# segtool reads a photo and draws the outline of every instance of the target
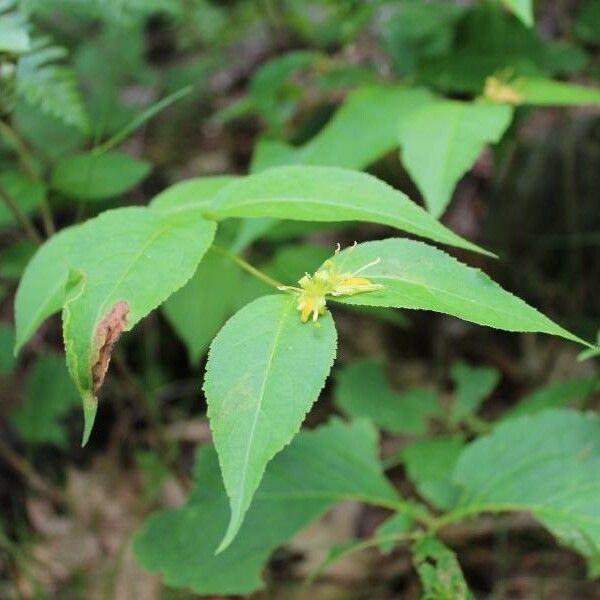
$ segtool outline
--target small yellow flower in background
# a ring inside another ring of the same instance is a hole
[[[379,258],[353,272],[340,272],[340,267],[332,260],[325,261],[322,267],[311,276],[307,272],[298,282],[300,287],[288,286],[281,286],[277,288],[283,291],[292,290],[297,293],[298,299],[297,309],[301,312],[301,322],[307,322],[312,313],[312,322],[316,322],[319,316],[325,313],[326,307],[326,295],[337,297],[375,291],[383,288],[382,284],[372,284],[369,279],[357,276],[364,270],[380,262]],[[339,243],[335,251],[336,257],[340,251]],[[357,246],[356,241],[353,248]]]
[[[524,100],[523,96],[516,90],[521,80],[517,80],[511,81],[512,71],[510,69],[499,72],[498,74],[487,77],[485,81],[484,92],[484,97],[493,102],[513,104],[522,104]]]

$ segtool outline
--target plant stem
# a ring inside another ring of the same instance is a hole
[[[236,264],[241,268],[260,280],[270,286],[278,289],[284,285],[253,266],[237,255],[234,254],[222,247],[215,244],[213,244],[210,249],[224,256]]]
[[[56,233],[56,229],[53,218],[52,213],[49,203],[44,193],[40,205],[40,214],[42,218],[42,222],[44,226],[46,237],[50,237]]]
[[[435,534],[441,529],[447,526],[464,520],[471,517],[478,517],[484,513],[489,514],[519,512],[529,512],[535,516],[536,512],[531,506],[515,503],[491,503],[487,505],[477,505],[461,507],[452,510],[434,519],[428,528],[429,533]]]
[[[24,171],[31,181],[41,182],[41,178],[34,160],[23,139],[19,136],[17,132],[6,123],[0,119],[0,133],[14,148]],[[47,237],[53,235],[56,231],[50,206],[44,193],[40,206],[40,213]]]
[[[4,121],[0,120],[0,134],[13,146],[24,169],[29,178],[36,181],[40,179],[35,163],[25,143],[15,131]]]
[[[118,145],[126,139],[142,125],[163,110],[180,99],[190,94],[193,90],[193,86],[189,85],[180,89],[155,103],[138,116],[136,117],[122,129],[110,138],[100,145],[93,149],[93,154],[98,155],[104,153]]]
[[[29,239],[37,245],[40,245],[43,241],[40,235],[27,215],[22,211],[6,188],[0,184],[0,198],[9,211],[21,226]]]
[[[363,541],[350,546],[347,550],[343,551],[333,559],[325,559],[306,579],[306,584],[312,584],[317,576],[321,574],[323,570],[329,567],[334,563],[343,558],[361,551],[388,543],[401,543],[414,542],[424,536],[423,531],[411,531],[413,532],[395,533],[378,536],[376,535]]]

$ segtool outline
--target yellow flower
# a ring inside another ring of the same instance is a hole
[[[326,295],[337,297],[375,291],[384,287],[379,284],[372,284],[368,278],[356,276],[362,271],[378,263],[380,258],[351,273],[339,273],[337,264],[332,260],[327,260],[320,269],[312,275],[306,274],[298,281],[299,287],[287,286],[282,286],[278,289],[286,291],[291,290],[297,294],[298,300],[297,308],[300,312],[302,322],[307,322],[311,314],[313,322],[316,322],[319,316],[325,313],[326,307]],[[335,253],[336,257],[340,251],[340,245],[338,244]]]
[[[487,77],[485,81],[484,92],[484,97],[493,102],[513,104],[517,105],[523,103],[524,99],[522,95],[518,92],[516,88],[519,84],[520,80],[513,81],[509,83],[509,79],[511,75],[510,71],[503,71],[497,75]]]

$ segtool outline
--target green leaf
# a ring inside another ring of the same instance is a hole
[[[18,172],[16,171],[6,171],[0,175],[0,185],[11,197],[22,212],[28,215],[34,212],[43,200],[46,193],[45,185],[37,182],[33,182]],[[0,199],[0,227],[7,225],[15,225],[15,220],[13,215]]]
[[[427,103],[422,108],[411,113],[410,118],[400,121],[398,131],[402,162],[422,193],[429,211],[436,217],[441,216],[451,199],[453,190],[460,179],[472,166],[481,153],[486,144],[498,142],[511,122],[513,109],[507,105],[478,102],[470,103],[451,100],[441,100]]]
[[[486,252],[447,229],[399,191],[370,175],[354,171],[331,167],[303,166],[287,166],[274,168],[248,177],[224,188],[217,196],[210,209],[217,219],[232,217],[264,217],[285,218],[303,221],[362,221],[388,225],[436,241],[476,251]]]
[[[468,416],[477,412],[483,402],[492,392],[498,384],[500,377],[500,373],[495,369],[491,367],[474,367],[460,361],[453,365],[451,370],[452,376],[455,386],[454,402],[451,409],[451,417],[454,422],[458,422]]]
[[[8,375],[11,373],[16,363],[16,360],[12,350],[15,338],[15,333],[12,327],[4,323],[0,323],[0,377]]]
[[[426,2],[419,0],[404,0],[388,6],[389,14],[381,23],[382,30],[381,37],[396,72],[403,77],[419,73],[420,65],[428,59],[447,55],[452,53],[456,35],[456,24],[464,14],[468,7],[444,0],[434,0]]]
[[[204,386],[213,437],[231,507],[231,520],[218,551],[223,550],[231,543],[239,529],[268,462],[289,443],[299,429],[303,419],[318,396],[332,365],[336,350],[336,334],[333,320],[329,314],[314,324],[301,323],[296,308],[296,299],[287,295],[264,296],[243,308],[226,323],[211,345]]]
[[[87,441],[93,424],[97,405],[96,395],[103,381],[112,348],[122,331],[132,329],[137,322],[158,306],[191,278],[214,237],[215,224],[189,214],[165,216],[145,207],[128,207],[108,211],[82,225],[72,247],[70,267],[63,318],[63,328],[68,368],[82,396],[84,407],[85,427],[83,443]]]
[[[162,511],[152,516],[135,539],[134,548],[137,558],[145,569],[162,572],[166,585],[188,588],[198,594],[248,594],[262,587],[261,574],[271,552],[322,514],[336,502],[351,499],[392,507],[397,498],[396,492],[384,477],[378,459],[377,436],[374,428],[365,421],[348,425],[334,420],[314,431],[303,431],[270,463],[238,536],[226,550],[215,556],[215,551],[228,520],[227,498],[220,475],[216,454],[212,448],[203,447],[198,450],[195,477],[197,483],[186,505],[182,509]]]
[[[596,346],[583,351],[579,353],[578,358],[579,361],[584,361],[600,356],[600,347]],[[596,342],[598,345],[598,340]]]
[[[337,297],[334,301],[347,304],[431,310],[458,317],[467,321],[509,331],[540,332],[558,336],[587,345],[584,341],[559,326],[520,299],[504,290],[480,270],[466,266],[440,250],[417,241],[396,238],[381,241],[367,242],[343,251],[332,259],[342,272],[353,272],[378,259],[378,262],[361,271],[361,277],[367,277],[372,283],[384,285],[381,290],[349,296]]]
[[[413,559],[423,587],[422,600],[472,600],[473,597],[468,588],[455,554],[441,542],[435,538],[427,537],[413,546]]]
[[[278,56],[268,61],[257,70],[250,84],[250,93],[253,105],[271,128],[277,131],[281,130],[285,124],[294,114],[303,94],[303,88],[300,83],[294,83],[291,79],[292,75],[313,65],[321,56],[319,52],[303,50],[289,52]]]
[[[437,508],[444,509],[450,508],[456,503],[458,490],[452,481],[452,475],[460,454],[464,446],[464,438],[460,435],[448,435],[428,439],[416,440],[402,450],[401,455],[406,467],[408,476],[415,485],[420,495]]]
[[[336,375],[335,404],[343,412],[351,418],[367,418],[385,430],[401,434],[421,434],[426,432],[428,427],[428,419],[441,413],[441,407],[437,393],[424,389],[412,389],[401,394],[391,388],[385,373],[384,365],[380,361],[365,360],[354,362]]]
[[[184,287],[173,294],[162,306],[162,311],[181,339],[185,342],[191,364],[196,364],[207,349],[210,343],[226,320],[239,306],[238,299],[241,270],[227,258],[210,251],[203,259],[193,277]]]
[[[33,366],[29,376],[28,393],[25,402],[11,413],[11,423],[19,433],[25,442],[33,444],[48,443],[63,447],[67,441],[67,430],[60,421],[68,412],[76,406],[79,401],[79,394],[70,377],[63,358],[55,355],[50,355],[40,358]]]
[[[534,23],[533,5],[531,0],[502,0],[503,4],[517,16],[522,23],[528,27],[533,27]]]
[[[103,154],[85,153],[65,158],[58,162],[51,175],[51,187],[72,198],[82,201],[98,201],[122,195],[136,186],[150,173],[151,166],[148,162],[135,158],[125,153],[111,151]]]
[[[303,164],[344,167],[350,169],[363,169],[395,148],[399,143],[394,125],[411,116],[414,112],[433,100],[433,95],[425,89],[418,88],[375,86],[367,86],[357,90],[351,94],[323,129],[297,152],[295,162]]]
[[[590,560],[593,574],[600,573],[600,483],[598,476],[600,469],[600,416],[593,414],[582,414],[564,410],[550,410],[538,414],[500,423],[491,435],[480,439],[469,445],[460,457],[453,479],[462,492],[454,511],[445,516],[448,521],[483,512],[528,511],[555,535],[563,544],[580,552]]]
[[[503,420],[505,420],[538,413],[549,408],[557,408],[572,404],[581,404],[593,394],[600,390],[600,379],[596,377],[588,377],[554,382],[533,391],[520,400],[518,404],[504,414]]]
[[[75,73],[71,68],[64,66],[58,62],[64,59],[67,53],[63,48],[51,45],[51,41],[47,38],[39,38],[33,42],[31,49],[28,53],[21,56],[17,64],[16,79],[16,92],[30,104],[40,108],[43,112],[79,129],[86,133],[89,129],[89,124],[82,99],[77,88],[77,81]]]
[[[63,229],[53,236],[40,247],[26,267],[18,287],[15,299],[15,314],[16,334],[15,353],[19,352],[22,347],[31,337],[46,318],[59,311],[63,306],[71,252],[71,247],[80,232],[80,226]]]
[[[149,206],[154,209],[166,215],[189,211],[195,211],[208,205],[222,188],[238,179],[236,176],[214,176],[191,179],[174,184],[153,198]]]
[[[560,106],[583,105],[600,105],[600,90],[570,83],[541,78],[522,78],[508,84],[522,99],[520,103],[541,106]]]

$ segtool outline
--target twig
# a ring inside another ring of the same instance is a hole
[[[41,178],[38,169],[32,156],[23,139],[19,136],[17,132],[6,123],[0,119],[0,133],[14,148],[20,161],[24,171],[31,181],[41,182]],[[47,237],[52,236],[56,231],[51,209],[44,193],[40,205],[40,213]]]
[[[14,148],[26,174],[30,179],[38,181],[40,178],[38,171],[34,161],[25,143],[15,131],[4,121],[0,120],[0,133]]]
[[[6,188],[0,184],[0,198],[9,211],[21,226],[29,239],[37,245],[39,245],[44,241],[27,215],[22,211]]]

